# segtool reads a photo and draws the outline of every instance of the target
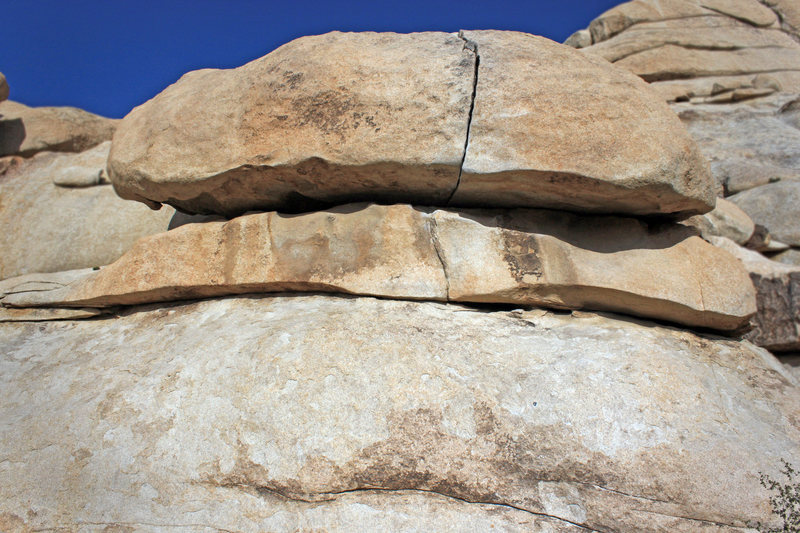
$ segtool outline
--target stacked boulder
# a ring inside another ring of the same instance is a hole
[[[192,71],[119,122],[108,155],[108,174],[118,195],[158,208],[165,203],[191,215],[179,228],[142,238],[115,263],[96,269],[19,276],[0,281],[4,317],[0,337],[8,348],[0,361],[0,525],[8,528],[109,527],[293,531],[326,530],[733,531],[770,519],[769,493],[759,483],[759,472],[776,473],[780,458],[800,462],[800,387],[797,379],[764,350],[737,338],[756,311],[754,288],[741,261],[678,220],[711,212],[716,197],[708,166],[681,122],[645,81],[604,61],[542,38],[517,32],[467,31],[456,34],[335,33],[298,39],[238,69]]]
[[[708,220],[698,220],[706,237],[725,237],[789,266],[766,262],[745,261],[758,291],[759,317],[750,338],[763,346],[783,352],[800,351],[800,310],[788,280],[800,275],[800,101],[800,11],[792,0],[634,0],[612,8],[595,19],[587,30],[580,30],[566,42],[591,55],[602,57],[650,82],[679,116],[710,162],[718,193],[732,203],[717,203],[721,213],[712,215],[717,221],[741,215],[730,215],[737,206],[756,224],[743,223],[734,234]],[[788,330],[797,331],[790,343],[786,337]],[[747,238],[740,232],[749,226],[753,229]],[[736,254],[741,257],[753,257],[743,249]]]

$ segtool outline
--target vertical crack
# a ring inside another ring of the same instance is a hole
[[[464,41],[464,49],[471,51],[475,58],[474,64],[473,83],[469,110],[468,115],[466,133],[463,152],[459,170],[457,182],[449,196],[446,205],[450,205],[453,198],[460,185],[470,137],[471,127],[476,97],[480,59],[477,43],[464,37],[463,31],[459,31],[458,37]]]
[[[437,256],[441,264],[445,279],[446,301],[450,301],[450,284],[448,267],[438,236],[438,225],[434,215],[434,213],[429,213],[425,226],[429,233]]]

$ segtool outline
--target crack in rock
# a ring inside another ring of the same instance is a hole
[[[476,98],[480,60],[477,43],[468,39],[463,35],[463,31],[459,31],[458,36],[464,43],[464,49],[470,51],[475,57],[474,63],[473,84],[469,110],[468,115],[466,133],[463,151],[457,181],[447,200],[445,205],[449,206],[460,185],[469,142],[475,102]]]

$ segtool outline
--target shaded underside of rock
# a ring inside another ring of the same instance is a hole
[[[707,169],[692,140],[663,103],[658,101],[640,80],[602,62],[540,37],[517,32],[469,31],[461,35],[475,46],[480,61],[469,138],[460,184],[453,197],[452,205],[521,207],[532,206],[586,211],[642,214],[708,211],[714,200]],[[576,132],[592,132],[581,136]]]
[[[760,186],[731,196],[729,200],[734,203],[751,217],[753,221],[766,227],[772,237],[783,243],[793,246],[800,246],[800,180],[787,180]]]
[[[110,176],[119,195],[155,206],[166,202],[188,212],[211,212],[236,215],[248,210],[306,210],[353,201],[406,202],[440,206],[543,207],[610,213],[650,214],[665,213],[691,214],[708,211],[714,202],[708,172],[692,141],[669,110],[640,80],[605,63],[543,38],[515,32],[481,31],[446,34],[333,33],[294,40],[264,57],[236,69],[193,71],[124,118],[114,138],[109,163]],[[589,128],[593,135],[575,135]]]
[[[735,255],[742,262],[749,273],[755,287],[758,311],[752,319],[754,329],[745,336],[749,341],[773,351],[783,352],[800,351],[800,268],[773,261],[756,252],[741,248],[728,239],[712,237],[713,243]]]
[[[28,157],[42,151],[71,152],[81,152],[111,139],[118,121],[99,116],[80,109],[69,107],[29,107],[13,101],[0,102],[0,156],[16,155]]]
[[[139,203],[121,200],[109,185],[87,186],[91,181],[99,182],[109,146],[105,143],[81,154],[42,153],[26,160],[16,157],[0,158],[0,251],[0,279],[35,272],[50,272],[105,265],[119,258],[139,237],[166,230],[173,210],[169,208],[156,214]],[[54,184],[59,181],[80,182],[84,188],[68,188]]]
[[[0,524],[29,528],[119,527],[289,531],[313,527],[338,531],[395,529],[551,531],[744,531],[745,525],[769,520],[769,493],[759,485],[759,471],[775,477],[782,457],[795,464],[800,460],[800,390],[795,379],[765,351],[745,343],[698,336],[669,328],[580,313],[578,317],[540,312],[484,312],[450,304],[296,295],[290,296],[234,298],[167,307],[135,309],[111,320],[0,326]]]
[[[672,321],[696,327],[735,331],[755,312],[754,293],[746,273],[736,259],[699,239],[692,229],[680,225],[650,226],[634,219],[582,216],[543,210],[477,211],[454,212],[401,205],[387,206],[357,204],[305,215],[284,215],[273,212],[247,215],[225,222],[191,224],[141,240],[116,263],[53,290],[25,290],[29,278],[21,278],[13,290],[6,286],[3,306],[57,306],[101,307],[254,292],[321,291],[410,299],[532,305],[576,309],[583,308],[609,310]]]

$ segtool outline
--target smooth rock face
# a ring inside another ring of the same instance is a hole
[[[0,251],[0,279],[33,272],[50,272],[105,265],[119,258],[139,237],[166,230],[172,214],[171,208],[155,213],[138,203],[121,200],[109,184],[80,188],[67,188],[55,185],[66,178],[73,182],[77,178],[99,180],[108,152],[108,143],[104,143],[91,150],[78,154],[41,153],[28,160],[12,157],[0,159]]]
[[[342,203],[359,199],[445,203],[456,186],[466,138],[475,67],[475,56],[456,35],[434,32],[413,34],[335,33],[296,39],[262,58],[236,69],[191,71],[152,100],[133,110],[122,122],[113,143],[108,169],[116,189],[123,198],[169,203],[186,211],[238,214],[248,210],[307,208],[323,203]]]
[[[480,60],[474,108],[461,182],[452,199],[453,205],[510,206],[533,206],[586,211],[642,214],[708,211],[713,205],[713,192],[705,164],[685,130],[666,106],[659,102],[640,80],[593,58],[543,38],[517,32],[469,31],[461,34],[476,47]],[[591,131],[592,135],[575,135],[580,131]]]
[[[579,531],[578,526],[601,531],[743,531],[746,523],[769,520],[768,492],[758,485],[758,472],[776,476],[780,458],[800,462],[800,386],[770,354],[747,343],[703,337],[670,328],[585,314],[574,316],[535,312],[484,312],[450,304],[296,295],[222,299],[165,308],[137,308],[114,319],[38,324],[0,324],[0,516],[4,527],[74,529],[86,524],[152,530],[167,526],[231,530],[288,531],[317,528],[336,530],[446,530],[463,526],[466,530]]]
[[[481,32],[408,34],[336,33],[298,39],[238,69],[193,71],[124,118],[114,138],[109,161],[110,176],[119,195],[155,206],[166,202],[188,212],[210,212],[234,215],[249,210],[309,210],[326,204],[365,200],[387,203],[495,207],[548,207],[597,212],[642,214],[661,213],[691,214],[708,211],[714,202],[707,168],[680,123],[639,79],[543,38],[515,32],[485,31]],[[590,127],[592,136],[574,135]]]
[[[0,71],[0,102],[7,100],[9,93],[9,87],[6,79],[4,75]]]
[[[731,196],[729,199],[743,210],[757,223],[765,226],[774,238],[786,244],[793,246],[800,246],[800,181],[791,180],[768,184]]]
[[[735,331],[755,312],[754,292],[746,273],[735,258],[704,242],[688,228],[679,225],[649,226],[636,220],[612,217],[588,217],[542,210],[436,212],[404,205],[384,206],[361,204],[306,215],[250,214],[228,221],[188,225],[138,241],[133,249],[112,265],[61,286],[26,288],[27,277],[5,289],[4,306],[54,306],[104,307],[251,292],[308,291],[336,292],[397,298],[547,306],[557,308],[610,310],[672,321],[696,327]]]
[[[754,329],[745,337],[752,342],[775,352],[800,350],[800,268],[787,265],[770,260],[758,253],[738,246],[728,239],[713,237],[712,243],[730,252],[740,259],[748,271],[756,289],[758,313],[752,318]]]
[[[755,224],[746,213],[735,204],[722,198],[718,198],[714,210],[703,215],[697,215],[684,221],[683,224],[697,228],[706,240],[713,236],[719,236],[728,238],[742,246],[749,241],[755,232]]]
[[[111,139],[118,121],[102,117],[77,108],[65,107],[44,107],[32,108],[13,101],[0,102],[0,156],[15,155],[29,157],[41,151],[74,152],[81,152]]]

